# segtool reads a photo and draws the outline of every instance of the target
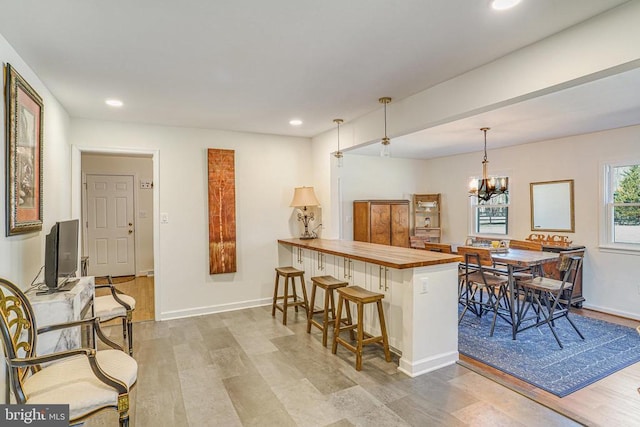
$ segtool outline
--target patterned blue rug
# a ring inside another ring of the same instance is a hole
[[[476,317],[473,313],[467,313],[460,325],[458,344],[460,353],[511,375],[560,397],[568,395],[617,371],[640,361],[640,336],[635,329],[581,316],[574,313],[569,315],[585,337],[583,342],[565,318],[556,322],[556,329],[565,349],[560,349],[547,325],[537,328],[532,328],[518,334],[515,341],[511,339],[511,330],[510,325],[498,318],[493,338],[489,337],[490,325],[493,316]]]

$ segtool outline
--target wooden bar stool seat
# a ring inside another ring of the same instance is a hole
[[[280,310],[283,314],[283,325],[286,325],[287,319],[287,312],[289,307],[294,307],[297,313],[299,306],[303,307],[308,315],[308,302],[304,277],[304,271],[290,266],[285,267],[279,267],[275,268],[276,272],[272,307],[272,316],[275,316],[276,309]],[[300,280],[300,286],[301,284],[303,298],[299,299],[296,291],[295,280],[297,276]],[[284,277],[284,292],[282,296],[278,296],[280,277]],[[289,279],[291,279],[291,295],[289,292]],[[282,304],[277,304],[278,300],[282,300]]]
[[[336,317],[335,310],[334,290],[340,288],[348,286],[348,282],[338,280],[332,276],[328,275],[326,276],[317,276],[311,278],[312,284],[312,290],[308,313],[307,333],[311,333],[311,325],[315,326],[322,331],[322,343],[325,348],[327,345],[327,340],[328,330],[332,327]],[[320,310],[315,310],[315,298],[317,288],[324,289],[324,307]],[[323,315],[322,324],[314,319],[313,316],[322,313]],[[349,325],[352,323],[349,310],[347,313],[348,318],[346,321]],[[329,320],[329,312],[331,312],[331,324]]]
[[[337,351],[337,345],[340,344],[356,354],[356,370],[360,371],[362,367],[363,346],[369,344],[381,342],[383,346],[386,361],[391,363],[391,357],[389,349],[388,340],[382,302],[384,294],[372,292],[358,286],[352,286],[335,289],[339,295],[338,306],[333,339],[332,352],[335,355]],[[381,336],[372,336],[364,331],[363,313],[364,309],[364,304],[375,303],[377,307],[381,332]],[[357,307],[357,323],[354,325],[341,326],[343,303],[349,312],[349,302],[353,302]],[[355,328],[357,331],[356,345],[355,346],[339,336],[342,331],[353,331]]]

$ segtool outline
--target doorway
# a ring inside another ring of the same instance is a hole
[[[76,194],[72,196],[74,214],[79,204],[82,221],[82,254],[87,257],[87,274],[96,277],[96,283],[100,282],[100,277],[111,275],[117,288],[137,299],[134,321],[157,319],[157,296],[156,265],[157,229],[156,225],[157,197],[154,182],[157,172],[155,153],[119,152],[84,150],[74,150],[74,183],[80,175],[79,185],[74,184],[74,191],[79,190],[79,201]]]

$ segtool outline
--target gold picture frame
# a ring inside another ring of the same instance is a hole
[[[10,64],[6,64],[4,70],[5,92],[5,129],[6,151],[6,235],[9,236],[42,230],[43,210],[43,101],[36,91],[30,86]]]

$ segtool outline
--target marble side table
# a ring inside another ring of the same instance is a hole
[[[87,277],[80,277],[78,283],[69,291],[43,295],[36,295],[37,289],[30,289],[26,294],[33,308],[38,329],[50,325],[69,322],[91,316],[95,287],[94,276]],[[82,331],[80,327],[53,331],[38,335],[36,350],[38,356],[81,347],[83,343]]]

